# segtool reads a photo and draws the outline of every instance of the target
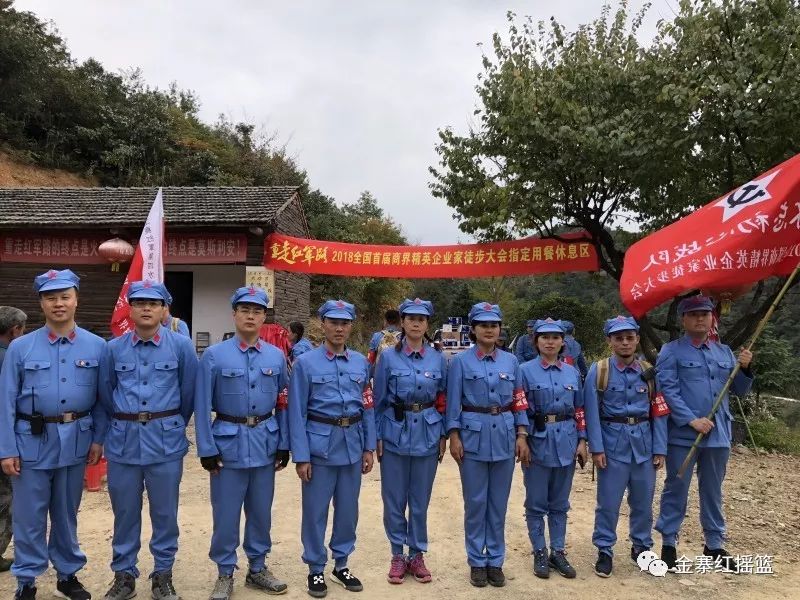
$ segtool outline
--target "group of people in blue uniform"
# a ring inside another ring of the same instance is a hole
[[[700,295],[683,300],[679,308],[686,336],[663,346],[655,368],[636,358],[639,326],[633,318],[617,316],[604,323],[611,357],[592,364],[584,378],[579,362],[565,360],[570,341],[565,322],[550,318],[533,321],[529,338],[534,356],[522,360],[497,348],[503,316],[500,306],[482,301],[469,312],[473,346],[448,361],[425,337],[435,307],[424,299],[405,300],[398,308],[400,319],[396,345],[381,350],[373,364],[347,345],[357,313],[352,303],[329,299],[318,310],[326,341],[295,355],[290,367],[281,351],[258,338],[269,302],[264,289],[241,287],[230,298],[235,336],[207,348],[199,362],[189,339],[161,323],[170,294],[160,282],[132,282],[127,293],[135,330],[108,342],[75,325],[79,280],[70,270],[48,271],[34,280],[46,325],[11,342],[0,375],[0,465],[13,481],[16,599],[36,598],[35,580],[52,562],[57,574],[57,596],[77,600],[92,598],[75,574],[87,563],[78,543],[76,527],[85,467],[106,456],[114,527],[112,543],[114,580],[105,599],[126,600],[136,595],[143,491],[147,490],[152,528],[152,597],[156,600],[179,600],[171,575],[178,544],[179,489],[187,447],[186,425],[195,416],[198,457],[209,474],[213,522],[209,555],[219,572],[209,600],[226,600],[232,596],[240,541],[248,561],[245,585],[276,595],[288,588],[267,566],[275,474],[293,462],[302,487],[302,560],[308,567],[307,593],[316,598],[327,595],[325,532],[333,505],[330,550],[334,565],[327,578],[354,593],[364,588],[347,563],[355,548],[361,480],[379,462],[385,529],[391,555],[388,582],[400,585],[409,575],[422,584],[433,580],[423,558],[429,547],[427,515],[437,469],[448,449],[461,473],[466,554],[471,585],[504,587],[505,521],[515,464],[519,463],[526,489],[524,507],[535,576],[577,576],[566,552],[567,513],[576,460],[582,468],[590,456],[599,473],[593,542],[598,551],[595,573],[611,576],[621,499],[629,491],[631,558],[652,547],[652,506],[657,468],[667,468],[656,529],[663,536],[662,559],[675,568],[678,535],[686,510],[690,478],[676,475],[697,433],[706,434],[696,456],[705,553],[736,568],[725,548],[721,490],[731,443],[731,416],[727,398],[713,420],[706,416],[738,359],[741,369],[733,382],[734,393],[745,394],[752,383],[751,352],[742,349],[737,359],[728,347],[710,339],[712,301]],[[244,539],[239,536],[242,510],[245,516]]]

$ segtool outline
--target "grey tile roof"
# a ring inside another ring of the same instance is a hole
[[[96,187],[92,188],[0,188],[0,227],[17,226],[46,226],[139,225],[144,223],[158,188],[120,188]],[[168,224],[215,225],[247,225],[264,224],[274,220],[280,208],[296,194],[299,188],[292,186],[274,187],[163,187],[163,196],[165,219]]]

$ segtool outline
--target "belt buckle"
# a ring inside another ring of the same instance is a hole
[[[549,423],[555,423],[557,418],[556,415],[547,415],[546,418],[546,422]]]
[[[628,416],[627,419],[627,424],[629,425],[633,425],[637,424],[637,419],[636,417]]]
[[[491,406],[489,412],[490,415],[494,415],[494,416],[498,415],[502,412],[501,411],[499,406]]]
[[[255,415],[245,416],[245,422],[246,426],[250,427],[254,427],[258,425],[260,421],[259,420],[258,416]]]
[[[151,412],[140,412],[138,413],[137,414],[137,422],[140,423],[145,424],[151,420]]]
[[[338,425],[342,427],[349,427],[351,423],[350,421],[351,421],[350,417],[340,417],[338,420]]]
[[[77,418],[77,413],[73,411],[69,412],[66,412],[61,415],[61,422],[67,424],[65,423],[70,423],[74,422]]]
[[[411,406],[411,410],[413,413],[417,413],[421,411],[422,410],[421,405],[421,403],[413,403]]]

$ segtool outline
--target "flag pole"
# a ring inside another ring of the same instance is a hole
[[[760,336],[778,305],[785,295],[800,271],[800,264],[799,262],[786,281],[764,316],[758,324],[747,346],[747,350],[751,350],[759,336]],[[707,418],[711,421],[729,390],[735,377],[741,369],[741,364],[737,361],[728,379],[717,397]],[[678,477],[682,478],[686,470],[691,462],[704,435],[703,433],[698,433],[696,438],[681,466],[678,472]]]

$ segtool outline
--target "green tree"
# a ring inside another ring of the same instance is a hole
[[[547,25],[509,16],[508,40],[495,34],[491,55],[485,55],[477,89],[479,101],[474,129],[462,136],[449,127],[440,131],[440,164],[432,169],[432,192],[459,213],[461,229],[485,239],[500,239],[533,233],[556,238],[566,229],[585,229],[597,250],[602,270],[619,281],[626,249],[636,236],[612,230],[624,225],[645,232],[659,228],[797,152],[800,122],[794,118],[798,97],[791,82],[800,80],[800,7],[791,0],[695,0],[683,0],[674,22],[661,22],[657,39],[647,48],[636,40],[645,10],[631,17],[623,0],[615,12],[606,4],[597,20],[570,33],[554,20]],[[676,336],[675,308],[662,310],[663,322],[642,318],[643,345],[651,356],[662,344],[661,332]],[[777,290],[771,286],[731,329],[728,340],[737,345],[751,330]]]

